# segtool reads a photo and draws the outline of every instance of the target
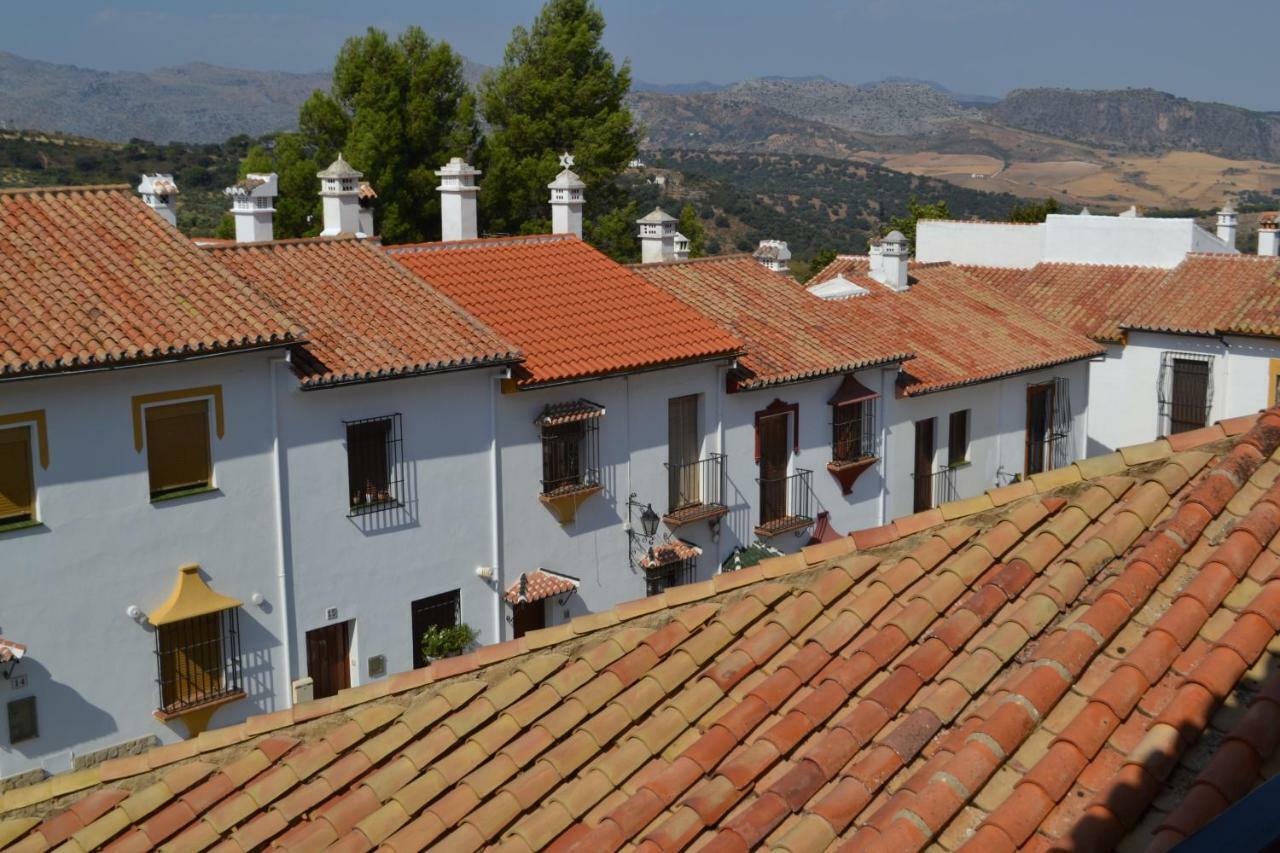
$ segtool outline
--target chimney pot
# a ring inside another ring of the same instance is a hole
[[[273,239],[274,198],[278,195],[278,181],[276,173],[250,173],[241,181],[223,191],[232,199],[232,212],[235,222],[236,243],[249,243],[269,241]]]
[[[1258,240],[1258,255],[1263,256],[1275,256],[1280,255],[1280,212],[1273,212],[1262,213],[1259,220],[1257,236]]]
[[[461,157],[452,157],[448,163],[434,173],[442,179],[438,190],[441,194],[442,239],[448,241],[475,239],[478,235],[476,208],[479,189],[474,182],[475,177],[481,174],[480,170],[475,169]]]
[[[773,239],[760,240],[757,250],[752,254],[758,263],[773,271],[786,274],[790,271],[789,263],[791,256],[787,242]]]
[[[137,189],[145,203],[171,225],[176,226],[176,197],[179,191],[171,174],[156,173],[151,175],[143,174]]]
[[[1238,216],[1233,206],[1228,202],[1217,214],[1217,222],[1216,235],[1228,248],[1235,249],[1238,230]]]
[[[653,211],[636,221],[640,228],[638,235],[641,243],[642,263],[654,263],[673,260],[675,256],[675,240],[677,219],[657,206]]]
[[[334,236],[340,234],[354,234],[358,236],[369,236],[360,228],[360,180],[362,173],[354,169],[339,152],[336,160],[325,169],[316,174],[322,185],[319,194],[322,198],[323,218],[323,229],[320,236]]]
[[[877,281],[895,291],[905,291],[909,288],[908,267],[908,242],[901,232],[894,230],[884,237],[872,242],[870,254],[870,276]]]
[[[552,210],[552,232],[556,234],[574,234],[581,239],[583,233],[582,224],[582,215],[585,185],[576,173],[571,170],[575,159],[566,151],[559,159],[562,170],[547,186],[551,191],[550,202]]]

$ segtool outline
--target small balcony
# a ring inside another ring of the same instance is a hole
[[[959,495],[956,486],[956,467],[945,467],[930,473],[913,473],[913,512],[919,512],[935,508],[940,504],[958,499]]]
[[[662,518],[669,527],[675,528],[694,522],[715,520],[727,514],[729,510],[722,501],[725,454],[708,454],[705,458],[682,464],[666,463],[669,485],[669,510]]]
[[[793,474],[784,477],[758,479],[760,490],[760,522],[754,531],[758,537],[766,539],[788,532],[800,531],[814,524],[812,505],[812,470],[798,469]]]

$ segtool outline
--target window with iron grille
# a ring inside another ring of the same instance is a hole
[[[954,467],[968,461],[969,455],[969,428],[970,410],[960,410],[951,413],[949,422],[948,465]]]
[[[238,607],[219,611],[161,625],[156,628],[156,651],[161,704],[161,710],[167,713],[180,712],[242,691]]]
[[[345,422],[347,444],[348,468],[349,516],[365,515],[389,510],[400,505],[404,482],[402,446],[401,417],[399,413],[381,417]]]
[[[1162,434],[1169,435],[1201,428],[1207,424],[1211,408],[1213,392],[1213,355],[1175,352],[1163,352],[1162,356],[1158,396]]]
[[[599,418],[592,417],[566,422],[541,424],[543,463],[542,491],[545,496],[569,493],[582,488],[592,487],[599,484]]]
[[[1064,377],[1056,377],[1052,381],[1029,385],[1027,391],[1025,474],[1030,475],[1062,467],[1072,462],[1071,433],[1072,418],[1071,413],[1068,380]]]
[[[878,434],[876,423],[877,398],[869,398],[862,401],[833,404],[832,411],[833,438],[832,445],[832,461],[836,463],[854,462],[878,455]]]
[[[696,557],[689,558],[646,569],[646,596],[657,595],[670,588],[691,583],[696,579]]]

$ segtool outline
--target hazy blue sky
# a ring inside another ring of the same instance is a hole
[[[821,74],[851,83],[903,75],[935,80],[961,92],[999,94],[1017,86],[1052,85],[1085,88],[1151,86],[1194,98],[1224,101],[1262,109],[1280,109],[1274,71],[1276,5],[1257,0],[905,0],[601,0],[608,21],[607,44],[617,57],[630,57],[637,78],[659,83],[705,80],[724,82],[755,76]],[[200,0],[193,2],[54,0],[48,3],[5,2],[0,49],[39,59],[107,69],[144,69],[196,60],[234,66],[300,71],[328,68],[341,39],[371,25],[393,31],[415,22],[478,62],[497,63],[512,26],[532,20],[541,0],[259,0]]]

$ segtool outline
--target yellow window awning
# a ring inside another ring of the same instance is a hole
[[[198,565],[191,564],[180,567],[178,579],[168,599],[147,617],[150,623],[156,627],[242,606],[241,601],[219,594],[209,587],[200,574]]]

